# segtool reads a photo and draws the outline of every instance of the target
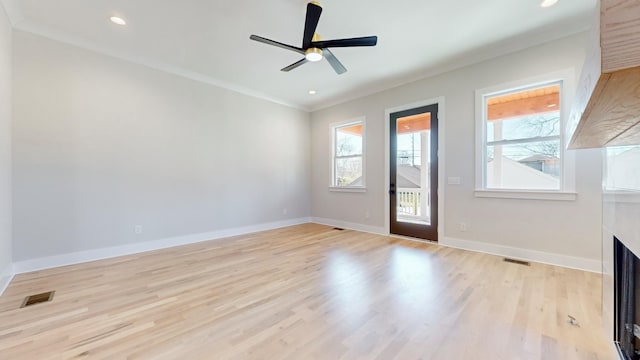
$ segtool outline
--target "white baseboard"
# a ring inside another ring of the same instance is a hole
[[[0,296],[2,295],[9,285],[12,280],[14,276],[13,264],[9,264],[4,270],[0,272]]]
[[[598,273],[602,273],[602,261],[545,252],[534,250],[518,248],[483,242],[466,240],[448,237],[444,237],[439,241],[439,245],[466,250],[513,258],[552,265]]]
[[[507,257],[581,270],[597,273],[602,273],[602,261],[596,260],[527,249],[511,247],[497,244],[446,237],[441,237],[437,245]],[[394,236],[387,233],[384,227],[380,227],[372,226],[332,219],[312,217],[311,222],[319,224],[376,234],[386,236]],[[414,239],[417,241],[434,244],[432,242],[421,240],[423,239]],[[413,239],[404,238],[408,240],[415,240]]]
[[[0,274],[0,296],[6,288],[15,274],[18,274],[116,257],[218,239],[302,224],[310,222],[335,227],[387,236],[386,230],[382,227],[373,226],[325,218],[314,217],[310,218],[300,218],[236,228],[220,230],[206,233],[194,234],[106,248],[96,249],[27,260],[14,262],[13,267]],[[466,240],[448,237],[443,237],[437,244],[444,246],[508,257],[588,271],[598,273],[602,273],[602,263],[597,260],[569,256],[482,242]]]
[[[383,227],[379,227],[361,224],[349,222],[333,219],[322,218],[316,217],[312,217],[311,222],[318,224],[341,228],[358,231],[376,234],[379,235],[388,235]]]
[[[168,248],[246,234],[292,226],[311,222],[311,218],[299,218],[287,220],[243,227],[227,229],[204,233],[194,234],[118,246],[106,248],[94,249],[46,257],[14,262],[13,267],[13,273],[18,274],[93,261],[134,254],[149,251]]]

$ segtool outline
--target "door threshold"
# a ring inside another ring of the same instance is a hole
[[[390,237],[411,241],[424,243],[431,244],[438,244],[438,241],[434,240],[430,240],[419,238],[411,237],[402,235],[394,234],[389,234]]]

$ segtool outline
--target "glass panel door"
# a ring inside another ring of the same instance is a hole
[[[390,139],[391,177],[389,187],[391,212],[391,233],[401,235],[437,241],[437,104],[391,114]]]

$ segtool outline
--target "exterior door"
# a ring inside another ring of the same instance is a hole
[[[390,114],[390,176],[389,183],[390,205],[390,232],[394,234],[434,241],[438,240],[437,226],[438,222],[438,199],[437,195],[438,181],[438,104],[420,107]]]

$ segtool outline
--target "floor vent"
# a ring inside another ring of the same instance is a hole
[[[333,229],[335,230],[342,231],[344,230],[344,228],[334,227]]]
[[[529,266],[530,266],[530,262],[526,261],[509,258],[504,258],[503,261],[520,265]]]
[[[27,307],[30,306],[37,304],[51,301],[53,298],[55,291],[49,291],[51,292],[47,292],[39,294],[27,296],[24,300],[21,306],[21,308]]]

